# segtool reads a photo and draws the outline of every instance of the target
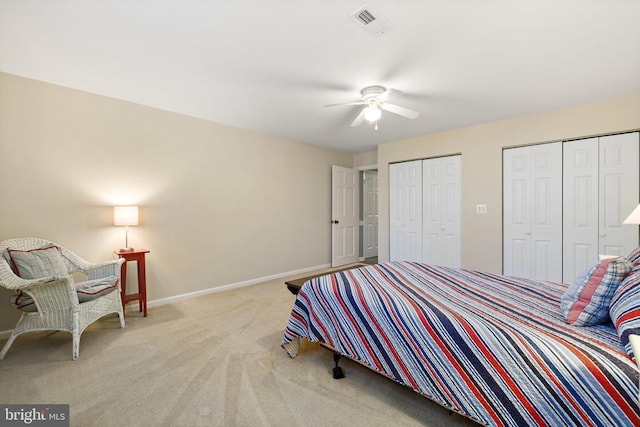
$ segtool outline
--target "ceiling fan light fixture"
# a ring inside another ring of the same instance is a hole
[[[380,119],[381,115],[381,110],[375,105],[371,105],[365,109],[364,114],[364,118],[370,123],[376,122],[376,121]]]

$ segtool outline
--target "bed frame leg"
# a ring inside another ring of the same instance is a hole
[[[344,374],[341,367],[338,366],[339,361],[341,357],[340,353],[334,352],[333,358],[335,363],[335,367],[333,369],[333,378],[335,379],[339,379],[344,378]]]

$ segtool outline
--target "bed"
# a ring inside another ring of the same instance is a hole
[[[610,321],[593,326],[569,326],[559,309],[561,296],[568,290],[565,284],[532,281],[473,271],[434,266],[415,262],[390,262],[343,271],[309,280],[299,289],[281,345],[292,358],[300,353],[300,339],[320,343],[417,392],[445,407],[484,425],[609,425],[613,426],[640,425],[640,408],[638,402],[638,367],[626,351],[615,325]]]

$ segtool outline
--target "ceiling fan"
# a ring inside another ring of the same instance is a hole
[[[383,110],[411,119],[418,117],[419,112],[387,102],[389,98],[403,94],[398,89],[387,89],[382,86],[375,85],[366,87],[361,90],[362,100],[350,102],[325,105],[325,107],[348,105],[365,105],[353,122],[350,127],[356,127],[362,124],[365,119],[370,123],[375,123],[375,128],[377,131],[377,122],[380,118]]]

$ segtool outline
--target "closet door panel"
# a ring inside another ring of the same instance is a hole
[[[533,244],[533,273],[532,277],[540,278],[543,277],[552,277],[557,273],[553,271],[553,264],[548,261],[553,255],[554,251],[553,246],[553,242],[547,239],[541,239],[535,238]]]
[[[529,230],[530,226],[528,207],[529,203],[528,184],[530,173],[530,151],[529,147],[503,150],[503,189],[504,193],[503,222],[503,236],[504,240],[503,269],[505,275],[524,277],[530,277],[530,245],[531,235]]]
[[[422,166],[420,160],[389,165],[390,187],[390,261],[402,260],[419,261],[422,257]]]
[[[533,199],[530,208],[533,213],[531,228],[532,238],[533,269],[531,278],[538,280],[560,281],[562,277],[562,194],[561,188],[562,172],[562,143],[557,143],[535,145],[531,147],[532,165],[532,187]]]
[[[630,231],[629,226],[621,224],[633,209],[638,205],[640,180],[639,171],[639,149],[638,132],[608,136],[599,138],[599,166],[600,176],[599,187],[600,191],[599,214],[599,254],[614,255],[625,255],[638,246],[638,234]]]
[[[462,260],[461,235],[462,231],[461,224],[461,163],[462,159],[460,155],[446,157],[441,159],[442,164],[441,209],[442,252],[445,256],[441,263],[449,267],[460,268],[462,265]]]
[[[571,283],[589,266],[598,258],[598,188],[599,184],[598,163],[598,138],[565,142],[563,148],[563,282]]]
[[[560,281],[562,277],[562,196],[560,183],[562,178],[562,143],[552,143],[504,150],[504,216],[504,274],[540,280]]]
[[[436,159],[422,161],[423,181],[423,256],[421,261],[432,264],[441,264],[440,250],[440,246],[441,196],[440,191],[441,171],[440,164]]]
[[[505,254],[509,252],[508,263],[510,264],[506,265],[507,259],[505,259],[504,275],[519,277],[531,277],[531,268],[530,261],[531,257],[530,244],[530,239],[522,239],[514,238],[509,241],[510,247],[505,249]]]
[[[424,217],[423,232],[423,262],[452,267],[461,267],[461,177],[460,172],[461,156],[457,155],[431,159],[423,160]]]

